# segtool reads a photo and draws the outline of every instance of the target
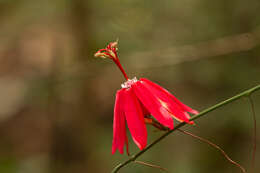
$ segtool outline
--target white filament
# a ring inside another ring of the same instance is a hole
[[[131,85],[138,81],[136,77],[132,78],[134,79],[129,79],[125,82],[122,84],[121,85],[122,88],[126,88],[127,89],[131,87]]]

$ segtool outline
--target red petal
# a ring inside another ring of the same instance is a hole
[[[125,120],[124,109],[123,111],[124,103],[124,99],[123,94],[124,90],[122,89],[117,92],[116,97],[114,111],[113,131],[112,154],[114,154],[117,148],[122,155],[124,151],[124,145],[126,142],[127,150],[128,153],[128,145],[126,133]]]
[[[151,114],[139,100],[139,102],[141,107],[144,117],[147,115],[151,115]]]
[[[133,88],[128,88],[130,89],[125,90],[124,97],[127,102],[128,103],[124,105],[124,110],[126,118],[127,124],[133,139],[136,144],[141,150],[146,147],[147,141],[147,133],[146,126],[145,126],[143,113],[139,102],[132,89]]]
[[[142,81],[142,83],[147,89],[153,93],[156,98],[157,96],[157,98],[165,109],[166,109],[171,113],[174,118],[181,122],[186,121],[184,122],[190,123],[189,118],[190,118],[188,114],[175,102],[166,94],[161,90],[160,90],[149,83],[145,81]]]
[[[171,116],[172,116],[168,111],[168,110],[164,108],[158,99],[139,81],[132,85],[132,87],[138,98],[141,102],[152,115],[162,124],[167,127],[171,129],[173,129],[173,121]]]
[[[199,112],[191,108],[184,104],[180,101],[168,91],[167,90],[163,88],[159,85],[155,83],[150,81],[150,80],[143,78],[141,78],[140,81],[144,81],[151,85],[152,86],[156,88],[162,92],[163,92],[176,102],[185,112],[189,112],[193,114],[198,114]]]

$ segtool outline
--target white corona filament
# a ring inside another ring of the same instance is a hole
[[[121,85],[122,88],[126,88],[127,89],[131,87],[131,85],[138,81],[136,77],[132,78],[134,79],[129,79],[125,82],[122,84]]]

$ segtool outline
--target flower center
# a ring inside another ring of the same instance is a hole
[[[121,83],[121,87],[127,89],[131,87],[131,85],[138,81],[138,80],[135,76],[133,79],[129,79],[125,82],[122,84]]]

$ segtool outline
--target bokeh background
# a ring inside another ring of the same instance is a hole
[[[260,0],[219,0],[215,1],[203,0],[109,0],[90,1],[76,0],[0,0],[0,7],[0,173],[101,173],[110,172],[115,165],[127,159],[127,155],[111,154],[113,110],[115,94],[124,80],[123,76],[112,61],[94,58],[93,54],[100,48],[104,48],[108,43],[119,38],[119,53],[121,61],[129,76],[146,77],[171,91],[186,104],[200,111],[206,108],[258,84],[260,80]],[[251,162],[253,122],[251,109],[247,98],[243,98],[212,112],[196,121],[196,126],[186,126],[183,128],[208,139],[219,145],[235,160],[249,170]],[[226,161],[218,151],[188,136],[176,132],[165,139],[142,156],[138,160],[160,165],[172,172],[184,173],[223,172],[239,172],[238,168]],[[120,171],[124,173],[160,172],[160,170],[132,163]],[[256,92],[252,97],[254,101],[259,127],[260,103],[260,92]],[[149,143],[162,134],[149,126]],[[130,153],[135,154],[138,150],[130,138]],[[260,162],[260,148],[256,154],[256,163]],[[256,164],[256,172],[260,171],[260,165]],[[257,141],[259,142],[260,127],[258,131]]]

